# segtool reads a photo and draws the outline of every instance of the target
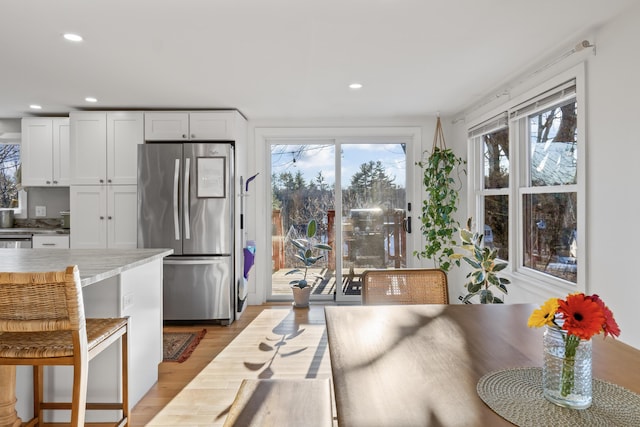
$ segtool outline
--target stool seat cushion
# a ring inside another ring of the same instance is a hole
[[[0,332],[0,358],[44,358],[67,357],[73,356],[73,345],[70,331],[49,331],[45,332]],[[88,347],[89,351],[118,330],[126,326],[127,318],[114,318],[94,319],[88,318],[86,323]]]

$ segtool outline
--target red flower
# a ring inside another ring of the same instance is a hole
[[[604,303],[597,294],[593,294],[590,298],[599,305],[603,313],[604,317],[604,322],[602,327],[605,337],[609,335],[616,337],[618,337],[620,333],[620,328],[615,320],[611,311]]]
[[[590,297],[586,297],[583,293],[568,295],[566,300],[559,300],[559,312],[562,314],[564,321],[562,328],[570,334],[586,340],[590,339],[592,336],[601,332],[605,323],[605,317],[600,305]]]

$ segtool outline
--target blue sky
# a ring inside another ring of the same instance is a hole
[[[279,155],[272,155],[272,171],[278,173],[287,171],[294,174],[300,171],[308,182],[316,177],[321,170],[326,181],[330,185],[335,182],[335,147],[327,143],[316,143],[303,146],[297,145],[278,146]],[[401,187],[405,187],[406,171],[406,164],[405,157],[400,144],[342,144],[342,187],[349,186],[351,176],[359,170],[361,164],[371,161],[381,161],[388,175],[395,177],[395,183]]]

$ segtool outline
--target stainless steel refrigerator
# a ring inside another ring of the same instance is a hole
[[[163,302],[164,320],[215,320],[225,324],[233,322],[235,313],[234,240],[234,146],[230,143],[185,143],[149,142],[138,147],[138,248],[173,248],[174,254],[164,260],[164,295]]]

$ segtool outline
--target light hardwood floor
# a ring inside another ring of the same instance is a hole
[[[282,305],[270,305],[248,306],[241,319],[228,326],[206,325],[164,327],[167,330],[200,330],[206,327],[207,333],[190,358],[182,363],[162,363],[159,368],[159,381],[132,410],[130,426],[222,426],[243,378],[330,378],[331,374],[324,317],[323,305],[313,305],[308,309],[293,309],[290,304]]]

